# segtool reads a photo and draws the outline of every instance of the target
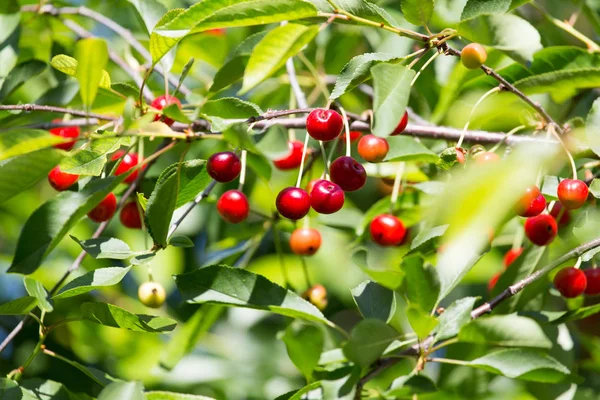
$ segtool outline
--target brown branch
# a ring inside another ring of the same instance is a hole
[[[18,105],[0,105],[0,111],[5,110],[18,110],[27,112],[38,111],[59,113],[63,114],[67,114],[75,116],[87,118],[95,118],[96,120],[115,121],[121,119],[118,117],[94,113],[90,113],[80,110],[67,109],[67,108],[33,104],[20,104]]]

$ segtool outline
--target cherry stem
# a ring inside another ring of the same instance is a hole
[[[346,150],[346,156],[349,157],[351,156],[351,140],[350,129],[347,116],[345,111],[343,107],[339,107],[339,109],[341,113],[343,118],[345,134]]]
[[[464,138],[469,126],[474,113],[477,108],[485,99],[491,95],[500,91],[500,87],[494,87],[483,95],[480,98],[475,104],[471,110],[469,117],[464,127],[461,135],[456,145],[456,148],[460,148],[462,145]]]
[[[562,139],[560,135],[556,132],[554,126],[549,124],[548,128],[548,132],[554,136],[564,150],[569,160],[572,171],[572,175],[574,180],[578,180],[577,173],[577,168],[573,157],[568,148]]]
[[[308,270],[305,257],[301,256],[300,259],[301,259],[302,267],[304,274],[305,281],[307,286],[305,287],[309,288],[312,286],[308,271]]]
[[[488,151],[492,152],[495,152],[505,141],[507,139],[513,135],[514,134],[526,128],[528,126],[524,125],[521,125],[514,128],[508,132],[507,133],[505,137],[505,140],[499,142],[495,145]]]
[[[438,51],[436,51],[424,64],[416,74],[413,78],[410,84],[410,87],[412,87],[421,74],[441,53]]]
[[[238,190],[241,191],[245,183],[246,174],[247,162],[247,150],[242,150],[241,153],[241,171],[240,175],[239,180]]]
[[[399,162],[398,165],[395,178],[391,197],[391,201],[390,208],[393,209],[393,206],[396,204],[401,186],[402,175],[403,175],[405,167],[405,162]]]
[[[297,181],[296,183],[296,187],[300,187],[303,174],[305,160],[307,153],[308,143],[310,135],[309,136],[306,132],[303,148],[301,163],[299,169]],[[325,166],[325,170],[327,171],[327,163]]]
[[[273,234],[276,251],[279,257],[280,266],[284,283],[284,287],[287,289],[291,287],[284,258],[282,246],[281,241],[279,234],[279,230],[278,230],[275,222],[272,226],[273,230]]]

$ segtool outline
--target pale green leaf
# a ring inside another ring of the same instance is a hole
[[[62,54],[53,57],[50,63],[51,66],[61,72],[73,77],[77,77],[78,62],[75,58]],[[103,69],[101,73],[101,77],[99,83],[99,87],[106,89],[111,89],[111,80],[110,76],[107,71]]]
[[[97,302],[93,303],[90,302],[82,304],[81,308],[84,319],[105,326],[129,330],[139,332],[162,333],[172,331],[176,325],[176,321],[169,318],[146,315],[136,315],[114,305]]]
[[[543,348],[548,349],[552,347],[552,343],[548,338],[539,325],[532,319],[511,314],[512,315],[499,315],[483,317],[474,320],[462,327],[457,338],[462,342],[485,344],[495,346],[526,347]]]
[[[374,319],[366,319],[359,322],[352,330],[350,340],[343,345],[343,351],[345,356],[356,364],[362,367],[367,367],[380,357],[384,351],[399,335],[397,331],[382,321]]]
[[[367,53],[353,57],[342,69],[336,80],[335,86],[331,94],[330,99],[333,100],[348,92],[360,84],[369,79],[371,67],[382,62],[391,61],[399,61],[403,59],[391,54],[379,53]]]
[[[401,5],[402,11],[406,20],[411,23],[415,25],[425,26],[428,22],[432,15],[434,10],[434,0],[401,0]]]
[[[393,316],[396,309],[396,303],[395,292],[380,285],[374,282],[368,281],[364,281],[356,287],[351,290],[353,298],[362,316],[367,319],[378,319],[388,323]]]
[[[105,287],[114,285],[120,282],[124,278],[131,268],[131,267],[109,267],[105,268],[100,268],[86,273],[72,280],[61,289],[59,293],[53,296],[53,299],[59,299],[71,297],[86,293],[101,287]]]
[[[104,39],[94,38],[87,38],[77,41],[75,48],[75,58],[78,62],[76,69],[76,76],[80,85],[80,93],[82,101],[86,107],[91,107],[94,101],[101,81],[103,77],[103,72],[108,60],[108,48]]]
[[[37,300],[37,304],[41,310],[49,313],[54,310],[53,303],[48,297],[48,293],[41,282],[29,277],[24,277],[24,285],[26,290],[29,295],[35,297]]]

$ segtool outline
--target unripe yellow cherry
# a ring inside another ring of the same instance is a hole
[[[487,58],[487,53],[485,49],[481,44],[477,43],[471,43],[464,47],[461,53],[461,60],[464,66],[469,69],[477,69],[481,67],[485,62]]]
[[[159,308],[165,301],[166,297],[166,293],[164,288],[159,283],[155,282],[146,282],[139,286],[138,292],[138,296],[141,303],[148,307],[155,308]]]
[[[316,284],[311,287],[304,293],[302,297],[307,300],[319,309],[324,310],[328,303],[327,296],[327,292],[324,286]]]

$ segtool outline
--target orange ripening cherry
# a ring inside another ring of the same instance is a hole
[[[307,290],[307,291],[303,293],[302,297],[307,300],[321,311],[325,309],[328,303],[327,296],[327,292],[324,286],[319,284],[315,284]]]
[[[406,230],[401,220],[395,216],[390,214],[383,214],[377,216],[371,221],[370,230],[371,237],[374,242],[382,246],[395,246],[402,242],[406,234]]]
[[[508,268],[523,252],[523,247],[520,247],[515,249],[511,249],[504,255],[503,262],[505,268]]]
[[[406,110],[397,126],[394,130],[390,135],[393,136],[401,134],[406,128],[408,124],[408,113]]]
[[[49,132],[50,134],[72,140],[66,142],[53,145],[54,148],[61,149],[67,151],[71,150],[75,145],[78,138],[80,134],[80,128],[77,126],[66,126],[64,127],[58,127],[50,129]],[[57,119],[52,122],[63,122],[59,119]]]
[[[131,153],[125,154],[125,151],[121,150],[117,150],[111,158],[111,161],[116,161],[123,157],[115,171],[115,176],[118,176],[122,174],[127,173],[131,170],[137,167],[139,161],[139,157],[137,153]],[[123,182],[126,183],[133,183],[137,178],[139,171],[136,169],[128,175]]]
[[[142,229],[142,221],[140,211],[135,200],[129,202],[124,205],[120,212],[120,220],[123,225],[128,228],[133,229]]]
[[[310,256],[315,254],[320,249],[322,238],[318,230],[313,228],[302,228],[294,230],[290,238],[290,248],[294,254]]]
[[[500,155],[499,157],[496,153],[490,152],[484,152],[475,156],[475,161],[476,163],[481,165],[495,162],[500,160]]]
[[[587,285],[587,278],[583,271],[573,267],[567,267],[559,271],[554,278],[554,285],[564,298],[574,298],[584,293]]]
[[[275,167],[281,170],[286,170],[295,169],[299,167],[303,159],[307,156],[305,154],[303,158],[303,143],[299,141],[296,140],[288,142],[289,153],[282,157],[273,161]]]
[[[372,163],[378,163],[384,160],[389,150],[389,145],[386,139],[370,134],[362,137],[359,142],[357,148],[359,155],[365,160]]]
[[[152,101],[151,106],[152,107],[159,111],[163,110],[163,109],[172,104],[177,104],[178,107],[181,108],[181,102],[176,97],[169,95],[161,95],[156,98]],[[167,117],[156,114],[154,118],[155,121],[161,121],[170,127],[175,121]]]
[[[537,216],[528,218],[526,221],[524,226],[526,235],[531,242],[539,246],[545,246],[552,242],[556,236],[558,227],[553,216],[546,214],[542,214]]]
[[[545,198],[541,193],[537,186],[534,185],[527,188],[524,194],[514,207],[516,213],[523,217],[532,217],[540,214],[544,211],[546,206],[546,202]]]
[[[584,293],[589,296],[595,296],[600,294],[600,268],[594,268],[588,269],[583,271],[586,277],[587,285]]]
[[[238,190],[229,190],[222,194],[217,203],[217,211],[224,220],[230,223],[236,224],[245,220],[249,214],[249,203],[244,193]]]
[[[115,195],[111,192],[93,209],[87,214],[88,218],[94,221],[99,223],[107,221],[112,218],[116,211],[117,207],[117,200]]]
[[[470,43],[463,48],[461,52],[461,59],[462,63],[466,68],[471,69],[477,69],[481,67],[485,62],[487,58],[487,53],[485,49],[481,44],[477,43]]]
[[[564,179],[559,184],[557,190],[558,197],[562,205],[568,210],[573,210],[582,207],[587,199],[589,192],[588,186],[583,181],[575,179]]]
[[[342,131],[344,124],[342,116],[334,110],[328,109],[315,109],[306,117],[306,129],[309,135],[316,140],[325,141],[330,141],[339,136]]]
[[[465,152],[464,149],[460,148],[456,148],[456,159],[459,164],[465,164],[466,160],[465,156]]]
[[[48,176],[48,180],[50,184],[54,189],[58,191],[62,191],[66,190],[78,181],[79,175],[75,174],[71,174],[64,172],[60,170],[59,166],[55,166],[49,173]]]

